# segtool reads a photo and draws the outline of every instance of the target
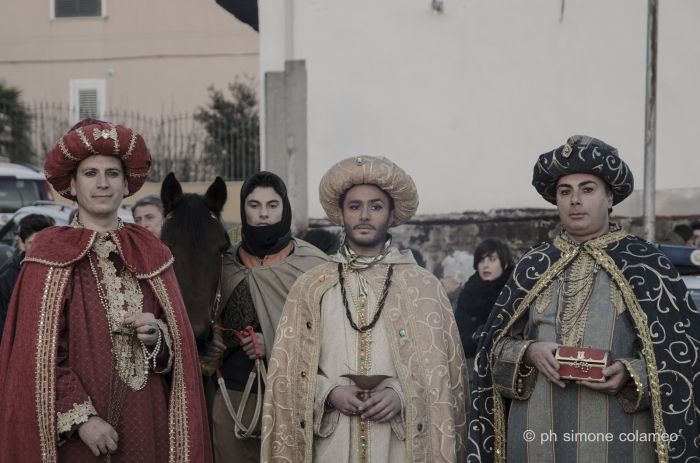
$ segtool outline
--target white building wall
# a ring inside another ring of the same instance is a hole
[[[560,20],[562,0],[444,0],[444,14],[432,14],[431,0],[267,0],[260,2],[260,82],[266,71],[283,71],[285,55],[285,7],[293,3],[294,59],[306,59],[308,86],[309,217],[323,217],[316,190],[322,174],[335,162],[351,155],[384,155],[403,167],[418,184],[421,214],[497,208],[547,206],[530,184],[536,156],[564,143],[568,136],[579,133],[597,137],[617,147],[637,178],[637,190],[643,186],[643,169],[647,2],[636,0],[567,0]],[[696,135],[700,121],[700,31],[694,23],[700,15],[700,1],[676,0],[660,4],[657,166],[657,188],[699,187],[700,157]]]

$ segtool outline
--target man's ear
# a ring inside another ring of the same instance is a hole
[[[72,196],[77,197],[77,193],[76,182],[75,177],[74,179],[71,175],[70,188],[70,192]]]
[[[125,177],[124,184],[124,197],[127,197],[129,194],[128,179],[129,178]]]
[[[390,227],[394,221],[395,215],[395,209],[392,209],[390,212],[389,216],[388,223],[387,225]]]

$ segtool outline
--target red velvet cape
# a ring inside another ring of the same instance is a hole
[[[57,462],[57,443],[55,397],[57,343],[62,297],[74,263],[85,257],[98,234],[94,231],[67,227],[50,227],[37,235],[26,257],[11,301],[0,350],[0,462]],[[212,462],[210,441],[203,390],[195,341],[172,265],[173,259],[169,249],[144,228],[127,223],[116,235],[120,255],[127,268],[140,280],[147,280],[166,316],[172,336],[173,361],[167,423],[170,439],[170,462]]]

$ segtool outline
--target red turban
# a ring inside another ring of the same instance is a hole
[[[115,156],[122,160],[126,170],[125,174],[128,182],[129,197],[137,192],[145,182],[149,173],[152,161],[143,137],[131,129],[99,120],[85,119],[76,124],[66,135],[62,136],[57,145],[48,153],[44,168],[46,178],[60,195],[75,202],[76,197],[70,194],[71,173],[83,159],[93,155]]]

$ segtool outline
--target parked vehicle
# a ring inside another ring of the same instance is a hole
[[[71,212],[78,207],[51,201],[37,201],[30,206],[23,207],[15,212],[15,213],[0,230],[0,243],[11,245],[15,245],[14,237],[19,225],[20,220],[24,217],[30,214],[40,214],[54,218],[57,226],[64,226],[69,225],[69,220]],[[131,213],[118,216],[123,222],[134,223],[133,218]]]
[[[684,282],[689,291],[689,293],[695,304],[696,308],[700,308],[700,248],[685,246],[661,245],[658,248],[666,255],[682,276]]]
[[[681,276],[688,289],[689,293],[695,304],[696,308],[700,308],[700,274],[696,275],[687,275]]]
[[[5,225],[13,214],[22,207],[33,205],[36,201],[53,201],[54,199],[52,191],[49,184],[46,180],[45,176],[32,166],[4,162],[0,162],[0,226]]]

